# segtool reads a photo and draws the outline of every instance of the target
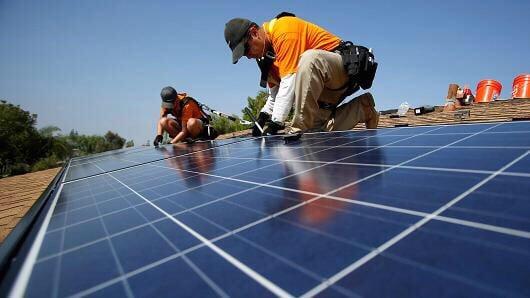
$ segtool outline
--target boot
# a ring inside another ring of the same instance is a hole
[[[375,108],[375,102],[373,97],[370,92],[362,95],[363,98],[362,98],[361,102],[365,118],[365,122],[366,128],[370,129],[374,129],[377,128],[379,120],[379,114]]]

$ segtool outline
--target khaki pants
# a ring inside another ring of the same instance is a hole
[[[348,79],[340,54],[322,50],[308,50],[302,54],[298,67],[295,83],[295,107],[292,128],[294,132],[298,131],[323,130],[331,131],[336,130],[349,130],[356,126],[359,122],[363,122],[367,121],[362,105],[374,105],[371,94],[367,93],[357,97],[336,109],[334,117],[331,111],[319,108],[318,101],[335,105],[342,99],[342,95],[345,89],[338,89],[345,85]]]

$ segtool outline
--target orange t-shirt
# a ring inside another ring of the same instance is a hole
[[[296,17],[283,17],[278,19],[274,19],[269,22],[264,23],[263,26],[271,42],[276,55],[275,61],[271,70],[271,75],[279,79],[296,72],[301,55],[307,50],[312,49],[318,49],[330,51],[336,48],[340,43],[341,39],[316,25]]]
[[[203,115],[202,116],[201,110],[197,103],[193,100],[189,100],[185,106],[181,110],[180,105],[180,101],[184,100],[188,97],[186,93],[179,93],[177,96],[172,113],[182,125],[185,125],[190,118],[202,119]],[[167,109],[162,108],[161,115],[166,115]]]
[[[193,100],[189,100],[186,104],[182,109],[180,116],[176,118],[180,119],[182,125],[185,125],[190,118],[202,119],[202,114],[200,108],[197,103]],[[187,99],[182,99],[185,100]]]

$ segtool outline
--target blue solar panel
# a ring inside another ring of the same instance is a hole
[[[530,296],[530,122],[414,127],[345,132],[305,134],[298,142],[285,143],[281,137],[271,137],[120,151],[72,161],[46,216],[43,225],[35,228],[42,233],[23,244],[30,251],[16,275],[10,294],[42,297],[85,296],[129,297],[222,296],[388,296]]]

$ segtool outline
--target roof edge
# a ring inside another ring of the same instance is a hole
[[[28,253],[29,249],[21,252],[22,245],[32,236],[31,230],[37,222],[42,212],[48,204],[49,200],[55,193],[61,183],[61,178],[65,175],[65,171],[69,164],[68,160],[48,186],[14,228],[7,236],[0,247],[0,293],[7,293],[10,289],[12,282],[16,276],[13,272],[12,268],[21,267],[24,260],[23,255]]]

